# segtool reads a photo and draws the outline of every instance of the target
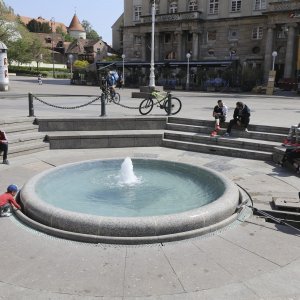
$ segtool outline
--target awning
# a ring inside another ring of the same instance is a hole
[[[210,66],[221,67],[226,67],[238,61],[239,60],[204,60],[202,61],[189,61],[189,66],[192,67]],[[165,60],[167,61],[163,61],[155,62],[155,66],[170,67],[174,67],[187,66],[187,61],[171,61]],[[137,61],[133,61],[131,62],[124,62],[124,67],[141,67],[150,68],[150,62]],[[101,69],[102,68],[110,65],[114,67],[121,68],[123,67],[123,61],[118,61],[114,62],[97,62],[96,65],[97,65],[97,69]]]

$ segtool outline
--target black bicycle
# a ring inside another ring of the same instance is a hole
[[[170,92],[163,94],[157,91],[153,91],[149,97],[149,98],[144,99],[140,104],[139,109],[140,114],[145,115],[146,115],[152,111],[154,105],[158,105],[156,106],[160,108],[165,110],[167,114],[175,115],[176,114],[180,111],[182,107],[182,103],[179,99],[175,97],[171,97],[169,101],[169,98]]]
[[[101,89],[104,95],[106,104],[110,102],[113,102],[118,104],[120,102],[120,98],[121,98],[119,93],[115,92],[115,90],[111,87],[107,88],[105,87],[101,88]]]

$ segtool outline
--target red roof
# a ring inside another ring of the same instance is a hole
[[[70,24],[68,29],[72,31],[80,31],[85,32],[85,31],[78,18],[76,14],[73,17],[73,18]]]

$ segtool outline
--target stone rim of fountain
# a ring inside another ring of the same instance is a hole
[[[87,242],[131,244],[152,243],[175,240],[179,240],[200,235],[217,230],[233,222],[237,217],[236,210],[240,200],[240,193],[238,187],[230,180],[223,175],[204,167],[196,167],[210,173],[219,178],[225,184],[225,190],[222,196],[216,200],[202,207],[184,212],[168,215],[144,217],[103,217],[74,212],[55,207],[41,200],[34,191],[35,185],[39,179],[48,174],[61,168],[68,166],[78,165],[86,162],[101,161],[97,159],[62,165],[54,169],[45,171],[35,176],[24,185],[20,193],[21,201],[24,207],[25,215],[17,211],[17,215],[24,222],[34,228],[53,235],[69,239]],[[176,162],[172,161],[152,159],[140,159],[150,161],[163,161],[175,163]],[[194,167],[196,166],[187,163],[181,163],[176,163]],[[107,161],[116,159],[100,159]]]

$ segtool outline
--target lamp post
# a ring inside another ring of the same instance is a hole
[[[151,44],[151,58],[150,71],[149,86],[151,87],[155,87],[155,72],[154,59],[154,55],[155,47],[154,49],[155,33],[155,15],[156,11],[155,6],[155,0],[153,0],[152,3],[152,27]]]
[[[274,72],[275,66],[275,60],[278,54],[277,51],[273,51],[272,54],[272,59],[273,57],[272,64],[272,69]]]
[[[72,69],[73,63],[73,57],[75,57],[71,54],[69,54],[68,59],[70,66],[70,77],[72,82],[73,72],[73,67]]]
[[[189,61],[191,57],[191,54],[189,53],[186,54],[187,62],[187,71],[186,86],[186,90],[189,90],[189,80],[190,74],[189,65]]]
[[[124,66],[125,58],[126,57],[125,54],[122,54],[122,57],[121,55],[123,62],[122,77],[123,82],[123,86],[125,86],[125,70]]]
[[[51,25],[52,37],[52,56],[53,72],[53,78],[55,78],[55,73],[54,58],[54,30],[55,20],[53,16],[50,21],[51,21]]]
[[[38,57],[37,66],[37,70],[39,73],[39,64],[42,62],[43,58],[43,54],[39,54]]]

